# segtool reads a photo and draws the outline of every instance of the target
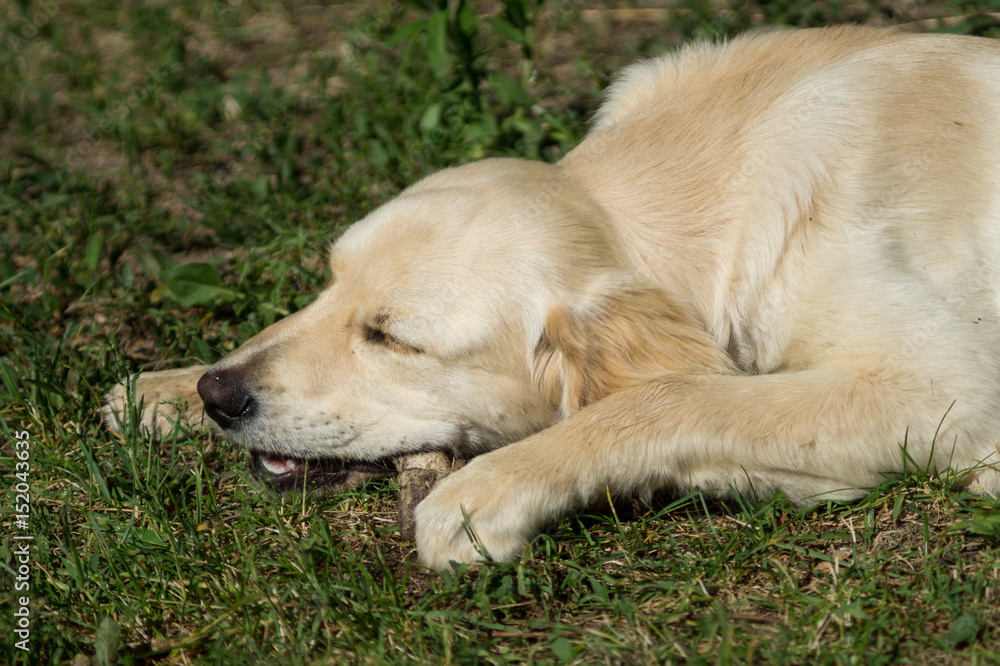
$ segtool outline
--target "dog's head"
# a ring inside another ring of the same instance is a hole
[[[685,309],[659,289],[644,286],[625,272],[606,215],[553,166],[516,160],[488,160],[429,176],[348,230],[331,250],[331,283],[309,307],[271,326],[211,368],[197,386],[208,412],[229,438],[251,449],[258,475],[278,486],[306,480],[313,486],[350,481],[359,474],[392,470],[392,458],[420,450],[446,450],[464,458],[524,438],[593,400],[649,374],[692,363],[717,362],[715,348],[699,336]]]

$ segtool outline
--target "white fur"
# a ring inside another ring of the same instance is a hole
[[[690,487],[760,494],[779,488],[797,501],[856,496],[905,467],[904,456],[931,470],[968,470],[963,483],[983,493],[1000,493],[997,446],[1000,417],[1000,45],[988,40],[845,28],[750,35],[722,45],[703,44],[627,69],[610,90],[592,133],[557,165],[490,159],[430,176],[349,230],[332,251],[333,283],[312,306],[270,328],[211,369],[240,369],[262,409],[228,436],[251,448],[304,457],[379,458],[427,448],[448,448],[462,456],[485,453],[441,483],[416,510],[420,559],[436,569],[482,557],[463,527],[463,513],[489,557],[509,561],[549,522],[604,495]],[[372,344],[363,331],[378,318],[399,345]],[[141,379],[140,392],[157,393],[156,375]]]

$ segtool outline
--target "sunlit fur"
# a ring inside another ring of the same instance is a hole
[[[258,416],[227,435],[247,447],[298,457],[378,458],[426,448],[446,448],[475,460],[443,481],[417,508],[417,544],[422,561],[441,570],[451,561],[510,560],[548,523],[605,495],[691,488],[759,495],[780,489],[797,502],[856,497],[906,466],[964,471],[960,482],[983,493],[999,493],[1000,404],[1000,43],[982,39],[845,28],[753,34],[726,43],[695,45],[627,69],[610,89],[589,136],[555,166],[508,159],[477,162],[426,178],[349,230],[331,251],[332,283],[310,307],[266,330],[213,367],[240,369],[261,405]],[[140,394],[186,399],[193,417],[200,411],[194,385],[204,368],[191,370],[187,390],[163,390],[154,373],[139,379]],[[114,418],[120,388],[105,413]],[[372,321],[385,329],[372,337]]]

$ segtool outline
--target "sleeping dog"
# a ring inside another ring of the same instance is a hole
[[[214,365],[140,375],[136,381],[147,409],[142,421],[156,436],[178,417],[198,421],[203,413],[232,441],[247,449],[257,474],[277,486],[338,486],[393,469],[391,460],[411,452],[444,451],[473,461],[441,482],[416,509],[416,540],[421,561],[440,570],[457,561],[513,560],[545,525],[607,494],[644,494],[670,488],[759,495],[779,489],[798,503],[859,496],[908,464],[962,471],[965,487],[996,495],[1000,483],[1000,43],[980,38],[918,35],[859,27],[750,34],[723,44],[698,44],[630,67],[613,83],[586,139],[556,164],[490,158],[422,179],[347,231],[330,251],[331,282],[309,307],[271,326]],[[123,419],[124,387],[110,392],[103,412],[113,428]]]

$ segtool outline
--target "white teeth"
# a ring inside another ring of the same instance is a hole
[[[262,462],[264,466],[267,470],[273,474],[279,474],[283,473],[287,470],[281,468],[281,464],[268,458],[264,458]]]
[[[271,474],[280,475],[296,471],[299,465],[295,460],[290,458],[285,460],[274,458],[263,457],[262,460],[263,465]]]

